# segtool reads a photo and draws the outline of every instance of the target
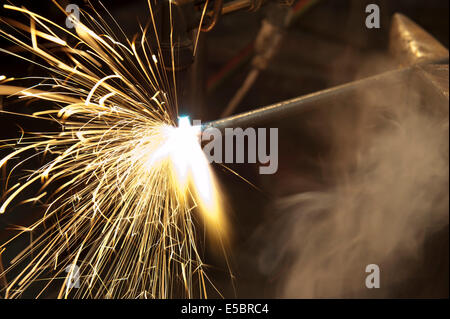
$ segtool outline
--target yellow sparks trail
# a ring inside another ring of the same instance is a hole
[[[15,273],[3,291],[5,298],[19,297],[37,282],[44,281],[45,285],[35,297],[42,296],[50,286],[59,285],[59,298],[139,298],[206,297],[206,284],[208,280],[197,244],[197,222],[201,218],[219,246],[223,243],[227,229],[217,184],[198,142],[198,129],[191,126],[187,118],[181,118],[178,126],[174,89],[165,73],[161,49],[153,51],[147,39],[157,36],[151,1],[148,1],[149,11],[155,32],[146,34],[147,28],[132,41],[119,42],[103,19],[97,21],[85,11],[81,13],[90,26],[77,22],[73,33],[51,21],[22,7],[3,5],[6,9],[21,12],[30,18],[30,26],[9,20],[2,21],[17,32],[0,30],[0,35],[37,56],[34,61],[4,49],[0,50],[46,69],[51,75],[30,88],[5,85],[14,80],[6,75],[0,76],[0,95],[13,95],[25,99],[41,99],[49,108],[27,116],[57,122],[61,131],[27,134],[13,141],[3,141],[2,148],[14,148],[7,156],[0,160],[0,166],[8,166],[8,180],[15,169],[26,176],[9,189],[0,207],[0,213],[6,213],[16,198],[32,185],[41,184],[40,192],[23,202],[47,201],[46,209],[41,218],[31,225],[21,228],[18,234],[0,246],[1,253],[15,240],[32,232],[38,235],[4,270],[0,277]],[[20,170],[20,165],[9,167],[8,161],[28,156],[30,150],[47,158],[43,166],[29,173]],[[76,289],[68,285],[74,270],[71,265],[79,266],[80,287]],[[51,51],[41,44],[42,39],[53,44]],[[193,211],[197,207],[201,215]]]

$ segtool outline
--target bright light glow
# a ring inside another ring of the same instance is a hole
[[[200,141],[200,137],[201,130],[199,126],[192,126],[188,116],[179,117],[178,127],[165,125],[160,127],[160,133],[152,136],[152,143],[148,143],[145,151],[148,155],[145,166],[148,171],[151,171],[160,165],[169,164],[173,170],[174,180],[180,195],[185,196],[188,190],[189,186],[192,186],[198,205],[208,224],[214,229],[218,226],[222,227],[221,234],[224,230],[225,226],[221,208],[220,193],[207,159],[201,148]],[[155,136],[160,136],[161,138],[155,139]]]

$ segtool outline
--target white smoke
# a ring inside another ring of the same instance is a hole
[[[259,268],[265,275],[281,277],[276,288],[276,296],[285,298],[396,297],[395,288],[411,279],[412,272],[420,262],[425,240],[430,235],[448,225],[448,117],[436,118],[423,111],[418,98],[405,105],[394,105],[388,110],[366,108],[356,122],[357,128],[348,129],[336,118],[330,136],[334,136],[335,160],[343,163],[336,174],[337,181],[332,189],[322,192],[306,192],[279,199],[268,224],[262,225],[258,232],[264,233],[265,245],[259,257]],[[367,264],[377,264],[381,271],[381,289],[366,289],[365,284],[365,269]],[[367,96],[360,102],[374,105],[372,98],[389,98]]]

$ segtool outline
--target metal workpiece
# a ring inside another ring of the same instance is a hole
[[[420,96],[420,104],[421,108],[427,115],[435,118],[448,129],[449,107],[449,65],[447,60],[447,64],[437,64],[433,63],[417,67],[410,81],[409,87],[410,95],[414,95],[415,94]]]
[[[421,27],[417,24],[407,17],[399,13],[395,13],[392,19],[389,43],[389,52],[401,65],[409,65],[427,62],[435,60],[448,58],[449,54],[448,50],[438,41]]]
[[[398,13],[393,16],[390,33],[389,54],[400,62],[401,68],[352,82],[274,104],[204,124],[203,129],[213,127],[222,130],[226,128],[258,126],[267,122],[294,116],[320,106],[321,107],[327,104],[322,101],[336,99],[346,94],[357,93],[377,87],[385,87],[399,83],[407,83],[411,81],[410,75],[414,74],[416,78],[419,77],[423,86],[429,85],[436,94],[448,99],[449,95],[448,86],[448,64],[449,57],[448,50],[432,36],[411,20],[403,15]]]
[[[432,64],[426,65],[422,67],[422,72],[421,74],[423,78],[429,81],[436,90],[437,93],[448,99],[449,99],[449,63],[445,64]]]

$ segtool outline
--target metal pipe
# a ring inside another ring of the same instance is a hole
[[[201,31],[204,32],[208,32],[212,30],[217,23],[222,13],[223,4],[223,0],[214,0],[214,4],[212,13],[210,17],[211,21],[210,22],[207,26],[203,27],[201,27]]]
[[[388,80],[390,81],[403,82],[407,73],[412,71],[415,66],[411,66],[373,76],[313,93],[274,104],[250,111],[233,116],[203,124],[202,129],[204,130],[212,127],[224,131],[225,128],[246,127],[256,126],[268,121],[283,118],[311,110],[321,101],[328,98],[336,98],[344,94],[367,87],[368,88],[372,87],[377,84],[384,83]]]
[[[221,10],[221,14],[223,15],[246,9],[250,10],[257,10],[262,4],[264,0],[233,0],[235,1],[231,1],[224,4]],[[214,12],[209,11],[207,14],[208,16],[212,16]]]
[[[234,0],[236,1],[232,1],[225,4],[222,9],[222,13],[223,15],[251,7],[253,2],[252,0]]]

